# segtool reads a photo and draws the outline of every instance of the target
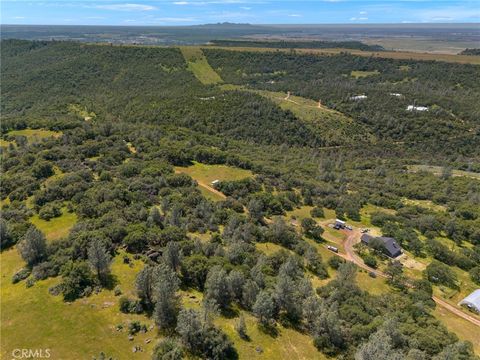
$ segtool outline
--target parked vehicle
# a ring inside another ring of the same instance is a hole
[[[338,248],[330,245],[328,245],[327,248],[328,249],[336,253],[338,253]]]

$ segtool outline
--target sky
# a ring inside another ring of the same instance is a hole
[[[154,26],[189,25],[224,22],[263,24],[322,24],[415,23],[480,23],[480,0],[465,0],[461,1],[443,0],[366,0],[301,0],[297,1],[285,0],[95,0],[0,0],[1,12],[0,20],[2,24],[75,25],[105,25]]]

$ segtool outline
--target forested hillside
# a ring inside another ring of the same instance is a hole
[[[204,50],[208,61],[226,83],[245,86],[206,85],[197,80],[178,48],[90,45],[66,42],[36,42],[9,40],[1,43],[2,120],[1,257],[6,269],[2,276],[2,357],[28,333],[32,344],[40,348],[47,335],[57,356],[101,357],[100,352],[117,359],[247,358],[432,359],[477,359],[475,337],[477,315],[457,306],[457,298],[480,284],[480,181],[474,176],[480,171],[479,108],[480,101],[479,66],[361,58],[350,55],[325,56]],[[344,248],[348,234],[328,227],[337,218],[353,223],[355,235],[363,226],[396,239],[417,267],[411,268],[385,258],[381,249],[354,249],[373,269],[368,272],[349,261]],[[277,99],[253,90],[288,92],[321,102],[324,107],[310,123]],[[351,139],[329,146],[335,120],[342,121],[342,135]],[[457,318],[434,300],[441,298],[466,316]],[[427,113],[405,111],[412,102],[430,107]],[[419,165],[441,165],[441,174],[418,170]],[[322,116],[328,116],[329,131],[322,129]],[[365,101],[349,100],[360,93],[369,96]],[[349,122],[357,122],[353,135],[347,129]],[[326,249],[327,244],[337,246],[338,254]],[[445,320],[438,315],[439,309],[449,312]]]
[[[225,81],[237,84],[246,84],[256,88],[277,91],[290,91],[294,94],[321,101],[330,107],[340,111],[368,125],[382,138],[394,141],[427,141],[431,139],[436,143],[458,137],[478,146],[479,122],[479,85],[477,80],[480,76],[480,67],[473,65],[465,65],[434,62],[405,61],[389,59],[369,58],[344,54],[333,56],[299,55],[276,52],[241,52],[212,49],[205,49],[205,53],[212,67],[217,70]],[[407,106],[412,104],[429,107],[429,112],[406,112]],[[353,96],[366,95],[366,99],[353,100]]]
[[[279,48],[295,49],[296,48],[310,48],[314,49],[331,48],[353,49],[369,51],[381,51],[385,49],[381,46],[377,45],[368,45],[358,41],[289,41],[285,40],[281,41],[265,41],[243,40],[212,40],[210,43],[217,46],[238,47],[256,47]]]

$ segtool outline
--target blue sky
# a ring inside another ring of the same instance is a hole
[[[1,0],[1,24],[8,24],[116,25],[188,25],[223,22],[267,24],[279,23],[283,24],[360,23],[441,23],[480,22],[480,0],[453,1],[449,0],[377,0],[373,1],[353,0],[315,0],[303,1],[273,0],[97,0]]]

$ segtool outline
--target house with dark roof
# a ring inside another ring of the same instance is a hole
[[[374,237],[368,234],[363,234],[361,237],[361,242],[370,247],[374,247],[372,245],[380,244],[384,246],[382,246],[382,250],[388,257],[395,258],[401,255],[402,253],[401,247],[398,244],[394,238],[388,237]]]

